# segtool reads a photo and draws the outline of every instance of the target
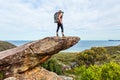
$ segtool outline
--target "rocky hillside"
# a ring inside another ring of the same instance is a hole
[[[0,41],[0,51],[2,51],[16,47],[16,46],[8,42],[4,41]]]
[[[53,55],[57,53],[62,50],[64,50],[68,48],[69,48],[77,43],[80,39],[81,38],[75,37],[62,37],[64,38],[56,37],[47,37],[41,40],[34,41],[29,43],[15,48],[0,52],[0,72],[3,72],[6,78],[9,77],[13,77],[17,79],[18,80],[44,80],[42,79],[47,80],[57,80],[55,79],[60,80],[64,80],[64,79],[56,75],[50,77],[47,76],[52,75],[54,75],[49,72],[39,67],[39,65],[43,63],[47,60]],[[34,75],[37,74],[39,75]],[[41,72],[42,71],[44,72]],[[31,76],[32,75],[34,76]],[[31,79],[28,79],[29,78]]]

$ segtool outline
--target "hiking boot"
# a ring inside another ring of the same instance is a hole
[[[64,37],[64,33],[62,31],[62,37]]]
[[[56,32],[56,36],[58,37],[58,32]]]

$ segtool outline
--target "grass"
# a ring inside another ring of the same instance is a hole
[[[71,64],[69,63],[74,62],[77,56],[77,53],[75,52],[60,52],[60,53],[53,55],[52,58],[54,58],[60,62],[66,64]]]

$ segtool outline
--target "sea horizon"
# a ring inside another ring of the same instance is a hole
[[[116,41],[102,40],[80,40],[79,42],[70,48],[62,51],[63,52],[79,52],[83,51],[87,49],[90,49],[92,47],[103,47],[112,46],[116,46],[120,45],[120,41]],[[7,41],[15,45],[15,46],[19,46],[23,45],[32,41],[35,41],[33,40],[5,40]]]

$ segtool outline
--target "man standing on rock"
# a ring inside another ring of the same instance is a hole
[[[56,35],[57,37],[58,35],[59,28],[61,28],[62,35],[64,38],[64,32],[62,20],[63,14],[63,13],[65,13],[60,10],[54,14],[54,20],[56,24],[57,22],[57,26]]]

